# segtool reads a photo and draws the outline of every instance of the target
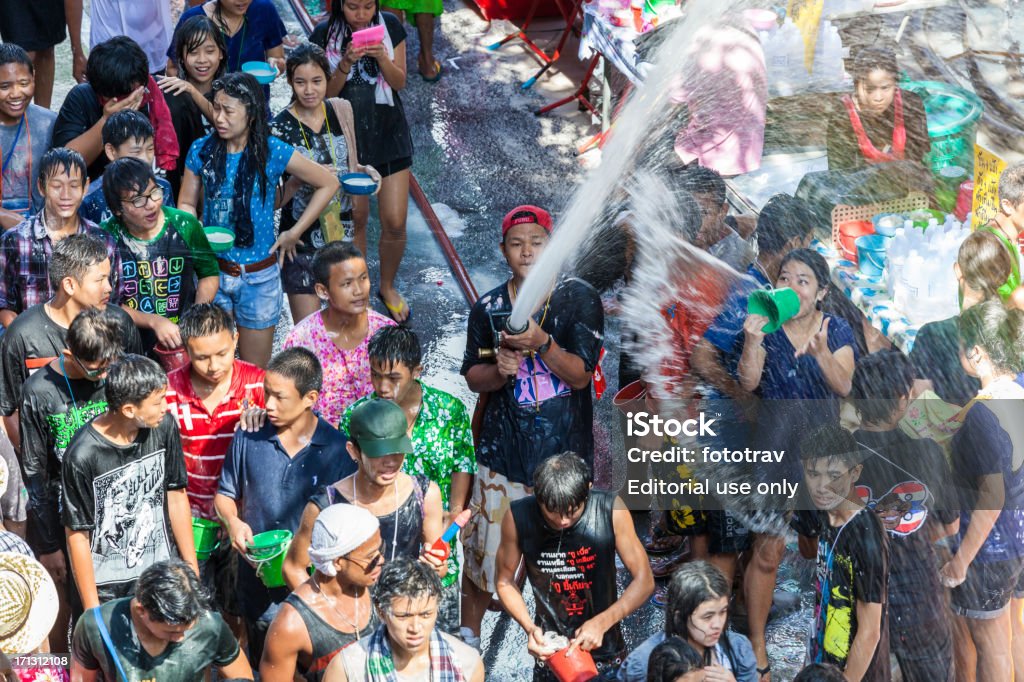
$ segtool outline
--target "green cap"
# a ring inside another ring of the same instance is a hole
[[[368,400],[354,408],[351,415],[348,429],[350,437],[358,446],[361,452],[369,457],[374,458],[397,454],[411,454],[414,450],[407,434],[408,424],[404,411],[393,401],[374,398]]]

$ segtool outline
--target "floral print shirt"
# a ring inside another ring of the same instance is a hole
[[[353,350],[343,350],[334,343],[324,326],[321,312],[314,313],[295,326],[285,340],[282,348],[303,347],[312,351],[321,362],[323,373],[323,388],[314,409],[328,422],[333,425],[339,423],[346,408],[360,398],[372,392],[369,359],[367,350],[369,338],[380,328],[396,324],[393,320],[369,309],[368,314],[368,332],[362,342]]]
[[[444,510],[450,509],[451,478],[454,472],[476,474],[477,468],[470,417],[465,406],[457,397],[419,382],[422,390],[421,408],[411,430],[413,453],[405,458],[402,470],[411,476],[424,475],[439,486]],[[457,543],[453,543],[447,575],[442,581],[444,587],[453,584],[459,574],[459,560],[457,554]],[[345,409],[339,428],[347,434],[352,411],[359,404],[376,396],[370,393]]]

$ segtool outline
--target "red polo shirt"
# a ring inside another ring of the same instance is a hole
[[[217,519],[213,504],[224,459],[232,440],[244,406],[265,407],[263,386],[264,370],[252,364],[235,359],[230,388],[224,399],[210,415],[194,390],[190,377],[190,363],[169,374],[166,400],[179,426],[188,476],[187,493],[194,516],[213,520]]]

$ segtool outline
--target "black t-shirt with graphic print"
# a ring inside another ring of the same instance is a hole
[[[61,487],[61,468],[64,452],[79,429],[94,417],[105,412],[107,408],[104,383],[82,379],[70,379],[48,364],[28,378],[22,390],[23,399],[19,414],[21,441],[21,460],[29,495],[29,542],[39,555],[58,551],[64,545],[65,537],[59,510]]]
[[[518,483],[532,486],[532,472],[545,457],[565,451],[574,451],[592,466],[593,444],[593,408],[590,384],[579,390],[573,389],[550,370],[541,358],[526,356],[521,363],[516,377],[491,394],[485,412],[477,454],[478,462]],[[600,298],[595,289],[580,279],[567,278],[557,284],[548,301],[534,316],[535,321],[551,336],[560,348],[581,358],[587,371],[593,371],[599,362],[604,330],[604,315]],[[467,344],[461,371],[464,376],[474,365],[494,362],[479,357],[479,350],[494,348],[494,326],[503,326],[501,315],[511,310],[508,285],[504,283],[480,298],[473,306],[469,318]]]
[[[890,679],[889,660],[889,637],[886,613],[889,566],[889,543],[882,525],[876,514],[864,507],[840,527],[831,526],[827,512],[817,511],[798,511],[795,526],[799,526],[803,534],[817,535],[818,541],[816,577],[815,627],[810,645],[811,661],[830,663],[845,670],[853,642],[857,634],[857,602],[882,604],[882,616],[879,639],[871,663],[862,679],[866,682],[886,682]]]
[[[95,579],[101,603],[132,594],[135,582],[144,569],[156,562],[178,555],[167,513],[167,492],[187,488],[187,475],[178,428],[174,416],[168,412],[156,428],[140,430],[134,443],[124,446],[114,444],[99,433],[91,422],[78,431],[65,452],[62,470],[64,492],[63,523],[67,529],[90,532]]]
[[[44,304],[38,304],[27,309],[14,320],[0,339],[0,413],[8,417],[21,407],[23,385],[32,373],[59,356],[66,347],[67,329],[54,322],[45,311]],[[122,332],[122,350],[126,353],[142,354],[143,345],[137,328],[128,314],[118,306],[106,305],[105,312],[117,319]]]
[[[272,120],[271,134],[294,147],[297,152],[319,164],[334,165],[339,176],[348,172],[348,142],[343,134],[334,109],[330,104],[325,104],[326,124],[317,132],[300,122],[287,108]],[[311,186],[304,184],[296,192],[292,200],[282,207],[279,230],[284,231],[294,226],[304,211],[314,191]],[[311,254],[326,243],[319,219],[303,235],[297,247],[298,251]],[[352,204],[350,196],[340,190],[336,196],[341,200],[341,219],[352,223]],[[286,172],[281,179],[286,182],[290,177]],[[328,146],[328,136],[333,144],[332,148]]]

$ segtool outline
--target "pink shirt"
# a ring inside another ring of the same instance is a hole
[[[314,313],[295,326],[284,341],[283,348],[303,347],[312,351],[321,362],[323,373],[323,388],[315,408],[323,419],[337,427],[346,408],[358,399],[372,392],[368,351],[368,339],[382,327],[396,325],[394,321],[370,309],[368,315],[368,334],[354,350],[343,350],[333,343],[324,326],[321,312]]]
[[[672,97],[673,104],[687,104],[691,118],[688,127],[679,133],[675,143],[675,151],[684,163],[696,161],[702,166],[713,169],[723,176],[732,176],[756,170],[761,166],[768,94],[767,75],[764,54],[757,36],[749,30],[729,24],[729,20],[724,20],[701,28],[694,34],[686,60],[688,77],[677,79]]]

